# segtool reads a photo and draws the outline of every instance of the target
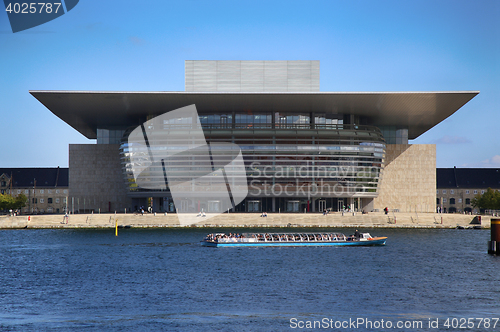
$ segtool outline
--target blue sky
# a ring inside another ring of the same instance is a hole
[[[30,90],[180,91],[184,91],[184,60],[320,60],[321,91],[453,91],[476,90],[482,92],[452,116],[411,142],[418,144],[437,144],[437,167],[500,167],[500,0],[459,1],[405,1],[359,1],[355,0],[333,1],[109,1],[81,0],[73,10],[50,22],[22,32],[12,33],[6,12],[0,12],[0,167],[68,167],[68,144],[93,143],[60,120],[29,94]]]

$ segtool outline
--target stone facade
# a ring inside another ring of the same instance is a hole
[[[65,213],[66,203],[68,195],[68,187],[65,185],[59,185],[52,183],[46,183],[39,178],[38,183],[35,179],[31,178],[33,182],[29,185],[16,178],[11,187],[11,178],[8,174],[0,172],[0,193],[16,197],[21,194],[25,195],[28,199],[26,206],[22,208],[19,212],[23,214],[42,214]],[[23,172],[24,168],[16,168],[23,176],[28,172]],[[67,181],[60,181],[63,183],[67,183]]]
[[[434,212],[436,204],[436,149],[435,145],[388,144],[386,150],[385,167],[383,173],[379,191],[379,196],[373,200],[373,209],[382,211],[386,206],[391,210],[398,210],[401,212]]]
[[[472,199],[485,193],[490,188],[494,190],[500,191],[500,168],[455,168],[438,168],[436,171],[437,177],[436,204],[436,211],[452,213],[479,213],[479,210],[471,205]]]
[[[447,213],[472,213],[476,214],[480,212],[479,208],[472,207],[471,202],[474,197],[479,196],[485,193],[489,189],[484,187],[468,188],[460,188],[453,187],[449,188],[440,188],[436,190],[436,211]],[[496,189],[492,188],[492,189],[500,192],[500,189]]]
[[[68,188],[61,188],[57,189],[51,188],[41,188],[37,187],[36,189],[30,189],[26,188],[20,189],[13,189],[13,195],[15,196],[18,194],[23,193],[28,199],[27,205],[22,210],[23,214],[34,213],[38,214],[49,213],[64,213],[65,211],[68,192]]]
[[[467,212],[478,213],[479,209],[472,207],[471,201],[475,196],[483,194],[486,192],[487,188],[464,189],[460,188],[440,188],[436,190],[437,199],[436,200],[436,211],[453,213],[456,212],[460,213]]]
[[[119,148],[119,144],[81,144],[75,145],[73,144],[69,146],[69,185],[70,195],[68,203],[68,207],[69,211],[80,212],[88,212],[92,211],[97,212],[122,212],[126,209],[132,208],[131,201],[128,197],[120,162]]]

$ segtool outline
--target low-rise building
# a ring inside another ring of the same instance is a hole
[[[436,211],[440,211],[446,213],[477,213],[480,211],[471,205],[472,199],[477,195],[484,194],[489,187],[500,192],[500,169],[496,168],[455,168],[437,168],[436,177],[437,181],[436,200]]]
[[[22,209],[21,213],[26,214],[63,213],[66,211],[68,196],[69,195],[68,180],[69,169],[57,167],[55,168],[0,168],[0,193],[11,195],[15,197],[20,194],[24,194],[28,199],[26,206]]]

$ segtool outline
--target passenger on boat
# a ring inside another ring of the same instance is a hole
[[[354,236],[357,240],[358,239],[360,238],[360,234],[358,230],[356,228],[355,234],[354,232]]]

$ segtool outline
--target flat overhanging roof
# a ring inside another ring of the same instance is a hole
[[[122,92],[88,91],[30,91],[30,93],[53,113],[89,139],[96,139],[97,128],[114,128],[136,126],[142,123],[148,115],[159,115],[169,111],[189,105],[195,104],[200,115],[205,112],[260,111],[347,113],[369,117],[375,126],[407,126],[409,139],[416,138],[451,115],[477,95],[480,91],[426,92]]]

